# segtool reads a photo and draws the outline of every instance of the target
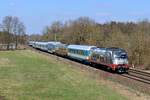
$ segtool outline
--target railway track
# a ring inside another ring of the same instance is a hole
[[[121,74],[121,76],[134,80],[144,83],[148,84],[149,86],[150,84],[150,73],[139,70],[135,69],[130,69],[127,74]],[[43,52],[39,50],[33,49],[32,47],[28,47],[31,49],[37,51],[41,53],[48,54],[48,53]]]
[[[107,71],[100,68],[100,71],[98,67],[98,69],[94,67],[90,67],[89,65],[82,64],[78,62],[75,62],[71,60],[65,58],[59,57],[55,55],[52,55],[46,52],[41,51],[34,48],[28,46],[27,48],[36,52],[41,53],[45,55],[50,56],[56,58],[61,61],[68,64],[68,63],[71,64],[75,65],[82,69],[82,70],[86,70],[96,74],[100,76],[98,77],[93,75],[92,77],[98,78],[102,79],[101,78],[113,80],[115,82],[117,82],[121,84],[132,88],[138,91],[142,91],[140,92],[148,94],[150,95],[150,73],[148,73],[138,70],[134,69],[130,69],[128,73],[129,74],[116,74],[108,72]]]
[[[149,84],[150,86],[150,73],[139,70],[135,69],[130,69],[128,72],[128,74],[122,74],[122,76],[129,78],[134,80],[139,81],[143,83]]]

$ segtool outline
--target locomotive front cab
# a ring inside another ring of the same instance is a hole
[[[113,67],[116,71],[120,73],[125,72],[129,69],[128,62],[128,57],[127,53],[123,50],[116,50],[118,51],[114,51],[112,56],[113,60]]]

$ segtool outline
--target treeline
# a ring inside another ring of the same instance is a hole
[[[9,47],[11,44],[15,44],[16,49],[18,45],[18,44],[22,44],[25,43],[26,39],[27,40],[25,32],[25,26],[23,22],[22,23],[18,17],[9,16],[5,16],[7,17],[4,17],[0,25],[0,44],[7,44],[7,49],[9,49]]]
[[[64,43],[71,44],[78,44],[95,45],[99,47],[118,47],[123,48],[128,52],[129,56],[130,64],[134,64],[135,66],[139,66],[145,68],[150,69],[150,24],[148,20],[145,20],[137,22],[138,23],[132,22],[116,22],[114,21],[102,24],[96,22],[87,17],[82,17],[72,21],[67,21],[64,23],[57,21],[53,22],[50,26],[45,27],[42,35],[32,35],[31,38],[32,40],[49,41],[51,40],[60,41]]]

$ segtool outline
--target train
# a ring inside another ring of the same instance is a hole
[[[83,62],[86,62],[92,65],[103,65],[108,69],[114,72],[122,73],[127,72],[128,72],[129,67],[128,56],[127,52],[124,49],[120,48],[113,47],[109,48],[99,47],[92,45],[84,45],[68,44],[64,44],[60,42],[53,41],[45,42],[34,41],[30,41],[29,40],[28,45],[33,47],[34,48],[44,51],[49,52],[49,53],[64,57],[76,60]]]

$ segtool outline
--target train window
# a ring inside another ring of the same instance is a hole
[[[96,56],[96,54],[93,54],[94,59]]]
[[[97,53],[96,58],[99,59],[99,55]]]
[[[80,50],[80,55],[84,55],[82,50]]]
[[[86,55],[83,53],[86,51],[82,51],[82,55]]]
[[[74,50],[75,54],[78,54],[78,50]]]
[[[70,54],[72,51],[70,48],[69,50]]]
[[[79,52],[80,51],[76,50],[76,54],[79,54]]]
[[[78,54],[78,50],[74,50],[74,53],[77,54]]]
[[[83,55],[87,56],[87,52],[85,51],[83,51]]]
[[[89,51],[86,51],[86,55],[88,56],[89,55]]]
[[[78,54],[81,55],[81,51],[79,49]]]
[[[126,53],[122,52],[115,52],[114,54],[114,58],[123,59],[128,59],[128,57]]]
[[[87,51],[85,51],[84,50],[83,55],[87,56]]]
[[[84,51],[81,51],[81,55],[84,55]]]
[[[78,50],[77,54],[81,55],[80,52],[80,50]]]
[[[97,60],[98,58],[97,54],[94,54],[92,58],[94,59],[92,60]]]
[[[100,57],[98,56],[100,55],[96,54],[96,58]]]

